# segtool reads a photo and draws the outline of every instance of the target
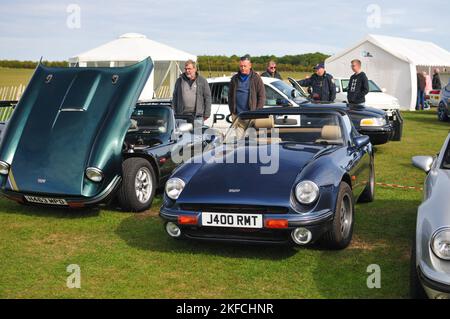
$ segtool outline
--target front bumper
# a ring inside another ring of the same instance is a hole
[[[309,230],[312,234],[311,242],[318,240],[324,233],[330,229],[334,216],[334,212],[329,210],[305,214],[263,214],[263,225],[266,225],[265,221],[269,219],[285,219],[289,222],[287,228],[280,229],[263,227],[264,228],[246,228],[201,226],[201,212],[184,211],[177,209],[171,209],[163,206],[160,210],[160,217],[166,222],[172,222],[178,225],[182,231],[183,236],[190,239],[249,243],[292,244],[291,233],[295,228],[303,227]],[[197,218],[197,224],[193,225],[181,225],[178,221],[178,216],[191,216]]]
[[[47,194],[22,193],[20,192],[2,189],[0,193],[6,197],[17,202],[37,206],[47,207],[70,208],[80,208],[94,206],[107,201],[113,196],[120,185],[122,180],[121,176],[116,176],[100,193],[93,197],[68,197],[59,195]],[[25,196],[27,195],[58,199],[64,199],[67,203],[67,205],[61,205],[43,204],[26,201]]]
[[[423,272],[419,266],[417,269],[418,276],[421,283],[426,293],[430,299],[450,299],[450,286],[446,284],[438,282],[427,277]]]

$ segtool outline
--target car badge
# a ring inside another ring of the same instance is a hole
[[[240,189],[229,189],[228,192],[231,193],[236,193],[240,192]]]
[[[37,181],[39,184],[43,184],[46,183],[46,179],[40,178],[38,178]]]

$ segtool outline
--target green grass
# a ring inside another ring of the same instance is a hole
[[[151,211],[139,214],[126,213],[114,210],[98,209],[79,212],[28,207],[4,199],[0,199],[0,298],[251,298],[407,298],[410,243],[413,235],[416,211],[422,196],[420,191],[377,187],[375,203],[356,205],[355,233],[351,246],[342,251],[327,251],[318,246],[297,249],[183,241],[169,239],[157,214],[161,199],[157,197]],[[434,111],[426,112],[404,112],[405,124],[403,141],[376,147],[376,181],[421,187],[425,174],[410,164],[411,156],[419,154],[436,154],[449,131],[449,123],[438,123]],[[68,264],[78,264],[81,268],[81,289],[67,289],[66,284]],[[368,274],[366,270],[369,264],[378,264],[381,268],[381,289],[367,289],[366,282]]]
[[[34,69],[23,69],[5,68],[1,68],[0,66],[0,87],[7,86],[17,86],[21,84],[23,85],[27,85],[34,71]]]

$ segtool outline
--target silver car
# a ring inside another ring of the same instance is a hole
[[[415,242],[413,245],[411,257],[411,291],[412,297],[418,298],[423,297],[446,299],[450,299],[450,198],[449,194],[450,186],[450,133],[440,152],[437,156],[416,156],[412,158],[413,165],[425,171],[427,174],[424,185],[423,203],[418,208]]]

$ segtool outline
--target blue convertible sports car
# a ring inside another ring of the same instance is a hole
[[[306,109],[292,108],[268,108],[251,112],[244,112],[235,120],[223,140],[216,140],[211,148],[182,165],[174,172],[166,184],[164,201],[159,214],[165,222],[165,228],[170,237],[227,241],[305,245],[319,240],[331,249],[342,249],[348,246],[352,238],[354,219],[354,200],[370,201],[374,199],[375,178],[373,152],[368,136],[358,134],[345,111],[320,106]]]

